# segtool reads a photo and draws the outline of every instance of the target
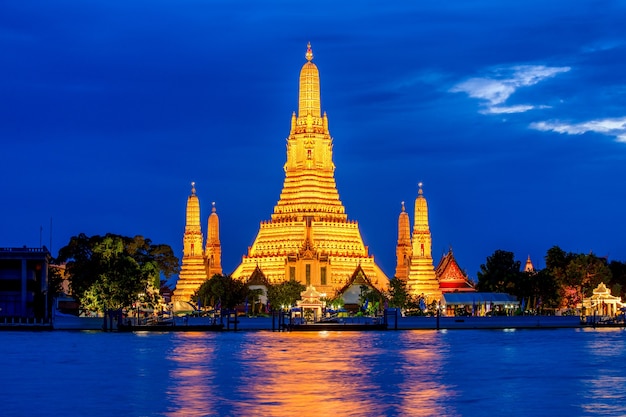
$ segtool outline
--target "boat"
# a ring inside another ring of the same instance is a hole
[[[224,327],[223,323],[218,322],[216,318],[207,316],[197,315],[187,315],[183,316],[154,320],[138,321],[127,319],[125,323],[120,323],[117,327],[118,331],[126,332],[143,331],[169,332],[170,331],[182,331],[186,332],[193,331],[221,331]]]
[[[71,297],[65,296],[55,297],[52,313],[52,328],[55,330],[96,330],[115,329],[117,325],[117,320],[97,313],[88,311],[81,309],[78,301]]]
[[[284,329],[288,331],[360,331],[383,330],[387,330],[387,324],[383,317],[334,317],[318,321],[309,322],[295,318],[289,322],[283,325]]]

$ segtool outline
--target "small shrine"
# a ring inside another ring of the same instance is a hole
[[[323,317],[323,310],[326,306],[326,302],[321,300],[321,298],[326,296],[326,294],[317,291],[314,286],[308,286],[305,291],[301,292],[301,300],[297,300],[297,307],[301,309],[303,317],[312,312],[313,316],[313,321],[317,321]]]
[[[586,309],[586,314],[589,315],[607,316],[612,317],[616,315],[620,312],[620,308],[622,308],[626,305],[622,302],[621,297],[613,296],[610,291],[602,281],[597,288],[593,290],[593,295],[589,298],[583,298],[582,308]]]

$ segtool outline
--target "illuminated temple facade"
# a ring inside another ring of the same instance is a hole
[[[272,285],[293,279],[332,297],[341,289],[359,267],[373,285],[382,290],[388,287],[388,278],[375,262],[374,257],[368,254],[368,247],[364,245],[357,222],[348,218],[338,193],[334,176],[335,166],[333,162],[333,139],[330,134],[327,115],[321,113],[319,70],[313,61],[313,54],[309,43],[305,57],[306,61],[300,72],[298,113],[293,113],[291,120],[291,129],[286,142],[286,162],[284,166],[285,176],[283,188],[270,220],[263,221],[254,242],[232,275],[236,279],[248,280],[258,268]]]
[[[196,194],[195,183],[192,183],[191,195],[187,198],[185,231],[183,238],[183,255],[181,269],[174,293],[172,297],[172,301],[189,301],[196,290],[209,278],[216,274],[222,274],[221,261],[221,248],[219,236],[219,221],[214,203],[208,221],[206,245],[203,250],[203,235],[201,227],[200,208],[199,198]]]

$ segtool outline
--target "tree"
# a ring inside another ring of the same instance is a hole
[[[268,289],[268,303],[274,308],[285,306],[286,307],[292,306],[295,302],[301,298],[301,293],[306,290],[306,286],[296,281],[289,280],[279,284],[271,285]]]
[[[624,292],[626,288],[626,263],[617,261],[611,261],[609,265],[612,275],[612,279],[610,283],[612,294],[616,296],[621,296],[623,300],[626,296]]]
[[[540,310],[547,308],[557,308],[561,305],[562,295],[560,284],[557,279],[544,269],[537,272],[534,277],[536,292],[536,304]]]
[[[408,290],[407,292],[406,282],[401,279],[394,278],[389,281],[389,289],[387,295],[389,302],[389,307],[402,308],[406,308],[409,297]]]
[[[49,264],[48,271],[48,292],[53,295],[59,294],[63,292],[63,283],[64,279],[62,271],[57,264]]]
[[[202,284],[200,288],[196,291],[192,297],[192,301],[199,302],[205,306],[212,306],[216,309],[224,308],[229,309],[233,309],[238,305],[244,302],[249,293],[249,288],[243,281],[232,278],[232,276],[216,274]]]
[[[531,309],[542,310],[546,308],[555,308],[560,305],[561,297],[560,286],[552,274],[550,274],[546,268],[540,271],[520,272],[520,278],[517,283],[512,294],[516,296],[521,300],[525,300],[526,308]]]
[[[578,290],[579,298],[578,302],[581,302],[583,297],[588,297],[592,295],[592,291],[602,282],[609,283],[612,277],[611,271],[607,263],[606,259],[598,257],[591,253],[587,255],[580,254],[573,258],[567,265],[564,282],[565,284]]]
[[[72,237],[69,243],[59,251],[58,262],[65,262],[67,274],[72,294],[87,308],[103,311],[109,309],[119,309],[130,306],[139,299],[150,305],[154,305],[159,297],[160,278],[161,274],[169,278],[178,271],[178,261],[169,245],[153,245],[150,240],[137,235],[133,238],[108,233],[104,236],[97,235],[89,237],[84,234]]]
[[[493,255],[488,257],[485,264],[480,265],[480,270],[477,274],[478,280],[477,287],[478,291],[491,292],[499,292],[514,293],[516,285],[520,279],[521,275],[520,269],[521,263],[514,260],[514,253],[501,250],[496,250]]]

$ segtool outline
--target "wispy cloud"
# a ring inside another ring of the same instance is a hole
[[[551,131],[559,133],[563,133],[573,135],[580,135],[588,132],[592,132],[615,137],[618,142],[626,143],[626,116],[619,118],[612,118],[598,119],[580,123],[569,123],[557,121],[544,121],[531,123],[530,128],[542,131]]]
[[[515,105],[513,106],[492,106],[480,111],[481,114],[503,114],[520,113],[528,111],[534,109],[538,109],[549,108],[552,106],[542,105],[537,106],[533,105]]]
[[[538,108],[542,108],[546,106],[527,105],[501,106],[517,89],[534,85],[545,79],[553,77],[560,73],[566,72],[570,71],[571,67],[549,67],[541,65],[522,65],[499,69],[493,73],[493,77],[485,77],[471,78],[455,85],[450,90],[450,92],[462,92],[473,98],[483,100],[486,107],[481,113],[486,114],[515,113],[523,112]]]

